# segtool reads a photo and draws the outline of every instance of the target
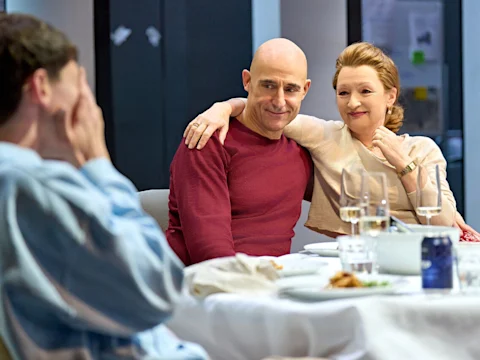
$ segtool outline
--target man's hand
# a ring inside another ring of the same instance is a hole
[[[80,167],[86,162],[92,159],[100,157],[110,158],[105,144],[104,127],[104,122],[101,110],[97,105],[86,79],[85,70],[80,67],[79,76],[79,97],[76,105],[71,113],[59,108],[53,115],[50,121],[46,120],[39,125],[38,136],[38,152],[44,159],[52,159],[66,161],[76,167]]]
[[[86,78],[85,70],[81,67],[80,72],[80,96],[72,117],[73,145],[84,157],[86,162],[99,157],[105,157],[110,160],[108,151],[105,143],[104,124],[103,114],[94,97],[91,90],[88,85]]]
[[[53,114],[51,121],[44,121],[39,125],[38,136],[38,145],[37,150],[41,157],[45,159],[58,160],[69,162],[76,167],[82,166],[86,161],[84,156],[79,149],[75,148],[72,142],[74,136],[72,126],[72,118],[64,110],[60,109]]]

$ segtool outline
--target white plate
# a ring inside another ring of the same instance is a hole
[[[292,262],[286,261],[284,262],[280,261],[279,263],[283,265],[283,269],[279,271],[280,276],[285,277],[297,276],[302,275],[315,274],[319,272],[319,270],[323,268],[329,264],[318,260],[322,259],[306,259],[301,261]]]
[[[312,253],[319,254],[317,255],[328,257],[338,257],[339,255],[338,248],[338,244],[335,240],[335,242],[325,242],[308,244],[304,246],[304,249]]]
[[[377,287],[355,288],[342,288],[326,289],[325,287],[329,281],[329,276],[305,276],[291,277],[277,280],[276,284],[279,290],[279,294],[286,295],[290,297],[302,300],[315,301],[320,301],[346,298],[370,296],[377,295],[392,294],[399,290],[399,284],[397,284],[395,279],[390,276],[374,275],[358,276],[363,281],[389,281],[392,285]]]
[[[315,258],[310,256],[297,254],[291,254],[284,256],[276,258],[277,257],[261,257],[271,260],[275,261],[276,264],[283,266],[283,269],[279,270],[278,271],[279,276],[284,277],[296,276],[305,275],[316,274],[323,268],[329,264],[320,258]]]

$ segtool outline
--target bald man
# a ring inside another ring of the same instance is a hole
[[[308,152],[283,135],[283,129],[297,116],[302,101],[308,92],[311,82],[307,77],[307,62],[304,52],[291,41],[284,39],[273,39],[261,45],[255,54],[249,70],[243,70],[242,77],[244,88],[248,93],[248,105],[242,115],[231,119],[229,131],[223,144],[216,133],[200,152],[186,147],[181,143],[171,164],[168,240],[169,244],[187,266],[208,259],[234,255],[238,252],[259,256],[263,255],[278,256],[289,253],[295,225],[300,215],[304,192],[311,174],[311,160]]]

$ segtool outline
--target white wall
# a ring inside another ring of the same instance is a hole
[[[464,89],[463,93],[464,109],[464,165],[465,187],[465,207],[468,223],[479,231],[480,227],[480,161],[478,155],[479,150],[480,122],[479,108],[478,104],[480,100],[480,68],[479,64],[480,54],[480,48],[478,45],[478,35],[480,32],[480,23],[478,20],[478,14],[480,14],[480,1],[476,0],[463,0],[462,4],[463,58],[463,85]]]
[[[347,45],[347,7],[346,0],[281,0],[281,36],[293,41],[303,49],[307,56],[309,68],[309,76],[312,80],[312,87],[302,105],[302,113],[313,115],[327,119],[339,119],[338,113],[335,102],[335,94],[331,84],[334,73],[336,58]]]
[[[311,89],[302,104],[301,112],[327,119],[339,119],[338,113],[335,102],[335,94],[331,84],[335,68],[335,62],[337,57],[347,44],[347,7],[346,0],[281,0],[281,36],[291,40],[301,47],[306,54],[309,68],[309,76],[312,81]],[[304,244],[327,240],[327,238],[303,227],[307,217],[309,203],[303,201],[302,210],[302,215],[295,229],[296,235],[292,243],[292,251],[302,250]]]
[[[95,88],[94,35],[93,20],[93,0],[6,0],[6,6],[7,12],[18,12],[27,13],[36,16],[49,23],[66,33],[72,42],[78,46],[79,52],[79,61],[86,69],[89,83],[93,91]]]
[[[347,7],[346,0],[252,0],[252,15],[253,53],[264,41],[281,36],[292,40],[304,50],[307,56],[309,68],[309,76],[312,80],[312,86],[308,95],[302,105],[302,113],[312,114],[327,119],[338,119],[339,115],[335,103],[335,95],[331,83],[335,68],[335,61],[337,57],[347,44]]]

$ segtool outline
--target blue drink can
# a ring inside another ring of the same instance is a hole
[[[452,242],[448,236],[441,235],[439,236],[428,236],[424,237],[421,247],[421,259],[422,287],[425,289],[452,289],[453,285],[453,265]]]

